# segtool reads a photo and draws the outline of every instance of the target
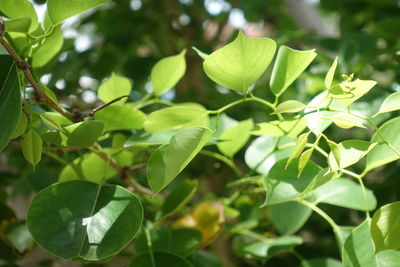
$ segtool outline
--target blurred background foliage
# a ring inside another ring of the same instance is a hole
[[[184,48],[188,49],[186,74],[173,92],[169,92],[161,97],[168,100],[180,102],[197,102],[209,109],[214,109],[240,98],[238,94],[218,86],[206,77],[202,69],[202,59],[190,48],[194,46],[206,53],[210,53],[233,39],[240,29],[249,37],[268,37],[277,41],[278,45],[284,44],[297,49],[317,48],[318,57],[312,65],[283,97],[307,102],[324,88],[324,76],[335,56],[339,57],[340,72],[346,74],[354,73],[357,78],[378,80],[378,85],[354,107],[367,113],[377,110],[383,98],[391,92],[400,91],[400,0],[257,0],[114,0],[96,10],[68,20],[63,29],[64,43],[58,57],[36,73],[40,80],[55,92],[62,101],[81,111],[97,106],[96,91],[99,83],[114,72],[129,78],[134,82],[133,99],[139,99],[150,90],[149,75],[152,66],[161,58],[179,53]],[[17,217],[23,218],[32,193],[56,181],[61,165],[49,157],[44,157],[34,174],[22,156],[19,148],[8,148],[0,157],[0,199],[6,190],[14,207],[20,207],[15,211]],[[191,164],[185,175],[200,179],[200,189],[195,199],[212,199],[214,195],[229,196],[234,190],[225,188],[232,176],[231,170],[207,157],[199,156]],[[324,256],[338,258],[338,251],[330,227],[317,216],[313,215],[300,232],[305,242],[298,250],[304,257]],[[366,186],[374,190],[380,205],[399,200],[400,175],[400,165],[396,162],[375,170],[366,177]],[[35,249],[28,258],[14,261],[17,257],[10,258],[5,245],[0,242],[0,259],[9,260],[10,264],[0,266],[74,266]],[[266,211],[257,207],[263,202],[263,196],[249,193],[249,197],[242,196],[237,203],[237,208],[242,211],[243,220],[257,220],[259,230],[263,231],[270,223],[259,214]],[[209,249],[224,262],[239,266],[260,266],[260,262],[232,256],[241,254],[222,240],[214,243]],[[230,117],[240,120],[252,117],[259,121],[269,119],[264,108],[256,103],[247,103],[228,111]],[[362,221],[360,213],[325,205],[324,209],[341,225],[356,225]],[[340,131],[332,127],[326,133],[336,141],[352,138],[369,139],[364,130]],[[268,87],[268,73],[256,83],[253,91],[255,95],[272,101],[272,95]],[[291,254],[285,253],[271,260],[264,266],[297,266],[298,260]],[[38,13],[43,13],[45,0],[34,0]],[[239,168],[246,169],[242,152],[236,157]],[[118,259],[107,266],[122,266]],[[18,253],[23,254],[30,251],[28,246]],[[7,215],[3,206],[1,213],[3,217]],[[244,241],[235,239],[233,245]],[[148,112],[158,107],[150,106]],[[104,266],[101,264],[92,264],[89,266]]]

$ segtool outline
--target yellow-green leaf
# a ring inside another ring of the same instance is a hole
[[[42,151],[42,141],[41,137],[37,134],[35,130],[31,129],[26,135],[23,141],[22,146],[22,151],[24,156],[26,160],[34,166],[38,164],[41,159]]]

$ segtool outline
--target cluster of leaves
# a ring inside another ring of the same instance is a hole
[[[175,87],[186,71],[185,50],[176,55],[162,59],[152,69],[150,75],[152,91],[135,102],[127,101],[132,93],[132,84],[129,79],[114,73],[99,86],[97,96],[104,103],[91,110],[75,112],[59,102],[53,91],[35,80],[35,69],[45,66],[58,52],[62,45],[61,23],[66,19],[106,2],[102,0],[60,2],[56,0],[48,0],[46,17],[43,23],[39,23],[33,6],[26,0],[0,0],[0,12],[8,19],[1,23],[0,40],[4,48],[0,52],[0,114],[2,129],[0,133],[0,150],[20,145],[24,158],[34,167],[49,158],[65,165],[58,172],[58,180],[47,183],[34,197],[28,210],[26,222],[18,220],[12,209],[5,204],[6,195],[1,193],[0,244],[21,255],[29,251],[34,242],[55,256],[80,262],[109,261],[132,242],[134,248],[129,266],[222,266],[221,261],[206,249],[212,244],[223,238],[232,240],[232,249],[237,257],[249,263],[267,262],[282,252],[289,252],[299,257],[302,266],[395,266],[400,260],[398,235],[400,230],[398,215],[400,203],[394,202],[378,209],[371,218],[370,211],[376,210],[377,202],[373,191],[364,186],[363,178],[372,170],[400,158],[400,139],[396,132],[400,125],[399,117],[388,120],[378,127],[376,122],[381,115],[400,109],[400,93],[393,93],[383,101],[378,111],[369,114],[352,108],[351,104],[366,94],[376,85],[376,81],[354,79],[353,74],[337,79],[336,70],[338,63],[335,59],[324,80],[325,90],[307,104],[296,100],[280,101],[281,97],[317,56],[314,50],[299,51],[282,45],[277,49],[276,41],[266,38],[247,38],[241,31],[232,42],[209,55],[196,49],[203,62],[204,73],[214,82],[233,91],[240,98],[216,110],[210,110],[197,103],[173,103],[162,99],[162,94]],[[229,166],[237,179],[228,184],[230,195],[205,197],[192,201],[199,186],[199,180],[187,179],[184,171],[198,155],[214,158]],[[294,248],[303,244],[303,237],[296,235],[314,211],[332,227],[343,262],[331,258],[303,259]],[[339,225],[320,207],[320,203],[365,212],[365,219],[356,227]],[[225,111],[246,102],[257,102],[268,111],[262,121],[254,121],[252,117],[239,121],[229,117]],[[323,132],[331,125],[342,129],[359,128],[375,132],[369,141],[354,139],[337,142]],[[271,102],[253,95],[252,86],[266,71],[275,56],[268,87],[275,98]],[[244,168],[233,161],[245,147],[244,159],[249,171],[244,173]],[[364,164],[362,172],[357,173],[351,168],[360,162]],[[147,165],[147,173],[142,177],[135,171]],[[160,109],[148,109],[155,104],[166,106]]]

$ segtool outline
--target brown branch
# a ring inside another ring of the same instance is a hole
[[[105,161],[120,174],[122,180],[130,186],[135,191],[146,195],[153,196],[155,195],[151,190],[139,184],[129,173],[129,171],[130,167],[121,167],[115,159],[111,158],[108,154],[101,152],[97,146],[93,146],[94,151],[99,157]]]
[[[51,100],[42,90],[39,85],[34,78],[29,68],[30,68],[29,63],[21,58],[17,53],[7,42],[4,38],[5,26],[4,22],[0,17],[0,44],[6,49],[8,53],[16,63],[17,67],[23,72],[26,78],[34,89],[37,96],[37,102],[48,105],[49,106],[70,120],[74,120],[74,115],[65,110],[56,103]]]
[[[98,111],[105,108],[110,105],[122,99],[128,97],[129,99],[130,95],[124,95],[119,97],[118,97],[112,100],[111,101],[99,106],[99,107],[94,108],[94,109],[85,115],[83,116],[86,117],[93,117],[97,111]]]

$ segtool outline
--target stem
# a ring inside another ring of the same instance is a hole
[[[221,113],[230,108],[239,104],[246,102],[255,101],[253,102],[258,102],[268,107],[274,111],[275,111],[275,106],[271,103],[267,101],[257,97],[253,96],[249,97],[246,97],[239,100],[237,100],[228,104],[225,106],[224,106],[219,109],[215,110],[211,110],[210,109],[209,114],[217,114]],[[277,113],[276,115],[278,115]]]
[[[344,241],[339,227],[331,217],[318,207],[314,204],[305,200],[301,199],[299,199],[296,201],[310,208],[317,213],[329,223],[333,229],[333,230],[336,234],[340,242],[340,244],[343,244]]]
[[[16,63],[17,67],[23,72],[26,78],[29,82],[35,91],[37,95],[37,102],[48,105],[49,106],[70,120],[75,121],[73,114],[65,110],[56,103],[51,100],[41,89],[39,85],[34,78],[30,70],[28,62],[22,59],[10,45],[5,41],[4,36],[5,27],[4,22],[0,17],[0,44],[6,49],[8,53],[13,59]]]
[[[97,111],[98,111],[105,108],[114,103],[124,98],[128,98],[131,96],[129,95],[124,95],[119,97],[118,97],[100,106],[95,108],[86,115],[83,117],[93,117]]]
[[[368,208],[369,206],[369,201],[368,201],[366,189],[361,177],[357,178],[357,179],[362,189],[365,202],[365,210],[366,218],[369,219],[371,218],[370,215]]]
[[[200,154],[214,158],[223,162],[227,165],[233,170],[237,177],[241,177],[243,176],[242,172],[238,169],[232,160],[218,153],[202,149],[199,153]]]

